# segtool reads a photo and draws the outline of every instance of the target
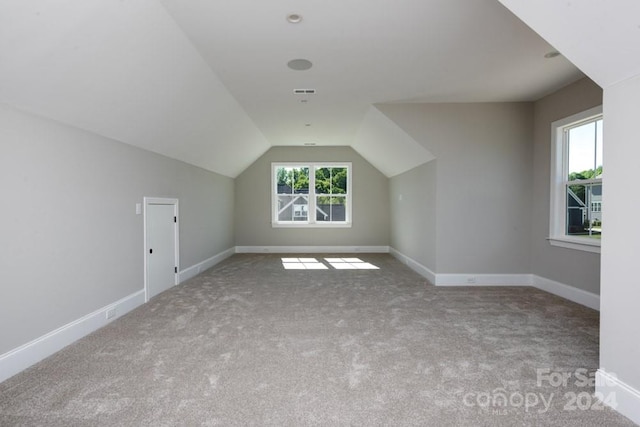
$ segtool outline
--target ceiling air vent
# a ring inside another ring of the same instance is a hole
[[[313,89],[295,89],[293,90],[294,94],[303,95],[315,94],[317,90]]]

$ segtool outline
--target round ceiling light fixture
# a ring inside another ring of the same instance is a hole
[[[286,18],[289,23],[296,24],[301,22],[302,20],[302,15],[294,13],[290,13],[292,14],[288,14]]]
[[[287,65],[290,69],[298,71],[302,71],[310,69],[312,67],[312,63],[309,60],[305,59],[293,59],[287,63]]]
[[[550,51],[544,55],[544,58],[549,59],[557,57],[561,55],[558,51]]]

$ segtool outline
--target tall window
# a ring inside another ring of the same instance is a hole
[[[277,227],[349,227],[351,223],[351,163],[272,163],[272,226]]]
[[[602,108],[598,107],[553,123],[552,128],[552,158],[550,232],[549,240],[552,245],[567,247],[595,252],[599,252],[602,232],[602,212],[603,208],[602,195],[603,159]]]

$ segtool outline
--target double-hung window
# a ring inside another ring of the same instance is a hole
[[[346,162],[330,163],[318,163],[303,162],[299,163],[272,163],[272,226],[277,227],[351,227],[351,163]]]
[[[602,195],[603,161],[602,107],[598,107],[552,123],[551,205],[549,242],[553,245],[594,252],[600,252],[600,241],[602,233],[602,212],[603,208]]]

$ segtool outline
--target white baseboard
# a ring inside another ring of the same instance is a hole
[[[593,309],[600,311],[600,296],[596,294],[571,286],[536,275],[532,275],[532,285],[537,288]]]
[[[437,286],[531,286],[593,309],[599,310],[600,306],[600,296],[596,294],[539,276],[531,274],[437,274],[425,266],[398,251],[390,246],[389,253],[407,265],[419,274],[426,278],[429,282]]]
[[[436,285],[439,286],[532,286],[531,274],[436,274]]]
[[[0,382],[5,380],[58,351],[70,344],[98,329],[143,304],[145,299],[144,289],[108,305],[78,319],[8,352],[0,355]],[[107,319],[107,312],[111,312],[115,310],[113,318]]]
[[[235,248],[230,248],[199,263],[180,271],[179,274],[179,283],[183,282],[198,275],[199,273],[208,269],[231,256],[236,252]]]
[[[389,253],[396,258],[405,264],[410,268],[419,274],[424,277],[432,284],[436,284],[436,274],[432,270],[409,257],[401,253],[390,246]]]
[[[0,382],[7,379],[60,350],[70,344],[98,329],[141,305],[145,302],[145,294],[143,289],[114,303],[110,304],[44,335],[4,354],[0,355]],[[235,248],[231,248],[184,270],[179,273],[179,283],[183,282],[229,257],[235,253]],[[107,319],[107,312],[115,311],[113,318]]]
[[[598,369],[595,376],[596,384],[595,390],[596,392],[596,397],[601,398],[606,405],[609,406],[635,423],[640,425],[640,391],[635,389],[623,382],[613,375],[610,374],[601,369]]]
[[[236,246],[235,251],[237,253],[359,253],[389,253],[389,246]]]

